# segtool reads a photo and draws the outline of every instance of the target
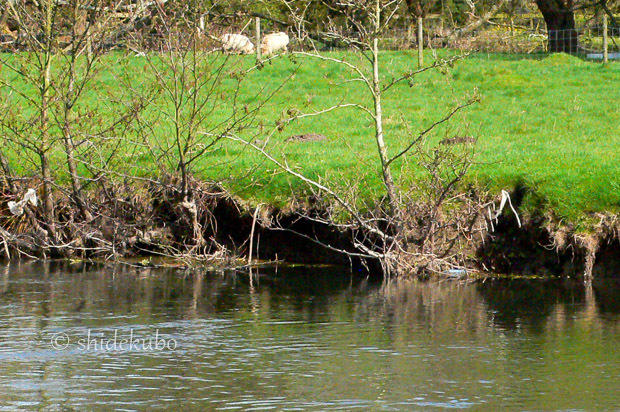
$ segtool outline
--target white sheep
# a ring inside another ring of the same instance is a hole
[[[223,51],[228,53],[249,54],[254,53],[254,45],[247,36],[240,34],[224,34],[221,39]]]
[[[281,50],[287,51],[287,47],[289,43],[289,37],[286,33],[282,32],[278,32],[267,35],[263,38],[261,46],[261,51],[263,56],[269,56]]]

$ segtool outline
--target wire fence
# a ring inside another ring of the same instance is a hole
[[[430,19],[424,28],[422,38],[418,39],[417,28],[413,26],[390,30],[381,37],[379,45],[382,50],[416,50],[421,40],[424,49],[453,49],[474,53],[528,55],[562,52],[594,59],[603,59],[605,31],[609,59],[620,59],[620,27],[605,27],[599,24],[588,24],[576,29],[547,31],[543,23],[537,20],[530,20],[527,24],[488,22],[475,29],[465,32],[456,28],[446,28],[443,22]],[[90,46],[108,49],[129,49],[139,52],[146,52],[150,50],[161,50],[166,47],[183,47],[188,44],[188,33],[179,32],[179,38],[172,41],[169,36],[161,36],[156,33],[141,33],[133,31],[111,33],[98,39],[98,43]],[[302,39],[289,31],[291,42],[289,49],[298,50],[318,49],[324,51],[337,51],[357,49],[364,40],[359,33],[328,29],[306,33]],[[242,33],[252,42],[256,43],[254,25],[251,21],[241,25],[211,27],[208,31],[202,31],[200,36],[190,36],[199,39],[201,49],[216,49],[222,45],[218,41],[225,33]],[[9,52],[29,49],[29,43],[14,35],[0,34],[0,51]],[[263,35],[280,30],[276,27],[267,26]],[[63,35],[58,38],[61,43]]]
[[[462,36],[458,30],[449,32],[431,31],[424,31],[422,42],[425,49],[439,49],[448,48],[477,53],[536,54],[543,54],[553,52],[562,52],[594,59],[602,59],[604,31],[603,26],[591,26],[586,28],[571,30],[554,30],[517,28],[509,30],[495,26],[487,26]],[[418,39],[415,30],[408,29],[390,30],[379,42],[381,50],[412,50],[418,48]],[[314,39],[326,39],[312,42],[314,46],[320,49],[332,51],[355,48],[355,43],[331,40],[342,38],[356,38],[356,33],[348,33],[323,31],[314,33],[310,37]],[[610,58],[619,58],[620,48],[620,28],[607,28],[608,48]],[[296,47],[304,48],[303,44]]]

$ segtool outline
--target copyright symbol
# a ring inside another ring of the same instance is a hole
[[[59,350],[63,350],[67,348],[69,346],[70,340],[67,334],[60,332],[62,333],[57,333],[52,336],[51,341],[51,345],[54,349]]]

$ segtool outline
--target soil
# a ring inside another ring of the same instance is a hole
[[[254,210],[215,187],[195,183],[191,202],[182,198],[172,185],[165,189],[145,185],[139,188],[118,185],[97,193],[91,193],[88,200],[94,219],[84,222],[66,200],[56,202],[56,239],[50,239],[37,207],[29,204],[23,216],[12,216],[8,211],[7,202],[20,197],[9,195],[5,187],[0,218],[0,252],[5,259],[34,258],[122,258],[153,255],[186,256],[195,255],[214,256],[225,264],[227,258],[247,256],[250,234],[255,224],[254,255],[256,259],[284,261],[290,263],[343,265],[355,271],[365,270],[372,274],[381,274],[378,262],[349,257],[332,249],[355,251],[352,232],[314,221],[311,217],[321,215],[321,210],[282,210],[264,207],[258,220],[254,221]],[[484,237],[480,237],[470,249],[475,251],[470,262],[474,268],[490,273],[582,277],[590,265],[595,278],[620,276],[620,227],[617,217],[602,219],[598,227],[587,237],[573,233],[573,229],[549,224],[550,219],[542,214],[525,218],[521,228],[512,214],[505,213]],[[298,234],[314,238],[331,246],[332,251]],[[512,199],[519,199],[516,192]]]
[[[328,138],[325,136],[320,134],[312,133],[307,133],[309,134],[296,135],[290,136],[287,140],[287,141],[292,142],[301,142],[320,141],[325,140]]]

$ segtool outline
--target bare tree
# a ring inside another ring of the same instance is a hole
[[[210,154],[221,148],[221,140],[228,134],[243,128],[254,119],[257,109],[239,103],[240,88],[245,75],[243,57],[219,53],[221,45],[214,36],[205,36],[201,33],[214,31],[213,27],[205,27],[198,14],[189,12],[187,5],[171,10],[158,6],[157,11],[159,18],[152,25],[150,34],[135,33],[130,45],[138,54],[136,58],[144,62],[145,74],[139,83],[131,72],[122,82],[127,91],[140,101],[146,110],[137,118],[136,131],[141,145],[156,168],[155,174],[171,191],[175,212],[188,223],[192,233],[187,236],[187,246],[201,252],[207,243],[204,237],[205,229],[201,223],[207,220],[204,216],[207,211],[199,198],[202,194],[195,175],[201,175],[210,165],[208,160]]]
[[[3,88],[8,94],[5,99],[5,111],[2,117],[2,129],[5,135],[21,148],[30,161],[37,163],[43,183],[43,218],[51,235],[55,236],[53,196],[53,180],[50,156],[55,146],[55,140],[50,134],[51,126],[49,112],[52,101],[51,88],[52,66],[57,51],[54,27],[55,2],[48,0],[29,7],[25,2],[8,2],[9,14],[18,22],[20,40],[26,43],[27,47],[34,51],[33,55],[15,54],[3,55],[2,65],[20,76],[24,84],[19,87],[3,79]],[[28,90],[28,86],[36,91],[36,96]],[[31,111],[24,110],[25,107],[32,107]]]
[[[380,179],[383,185],[385,205],[380,201],[373,207],[360,207],[365,201],[354,183],[343,188],[329,179],[312,179],[299,172],[284,156],[270,152],[266,144],[260,145],[239,135],[228,135],[230,139],[252,147],[284,171],[306,183],[318,199],[329,199],[322,208],[326,213],[303,215],[307,219],[351,231],[357,252],[339,250],[355,257],[379,259],[386,273],[406,274],[422,268],[438,270],[448,263],[447,254],[441,255],[425,240],[436,235],[437,226],[421,230],[410,211],[412,198],[404,181],[395,178],[397,168],[402,168],[409,161],[420,164],[425,163],[438,195],[428,201],[434,203],[431,212],[437,214],[445,203],[456,199],[454,192],[470,163],[453,159],[443,152],[441,157],[426,161],[421,157],[410,159],[414,153],[420,154],[420,146],[428,135],[463,109],[478,100],[475,95],[457,104],[441,119],[415,133],[409,133],[406,144],[397,146],[394,138],[384,127],[384,97],[401,83],[410,82],[418,74],[427,70],[444,68],[460,58],[438,59],[426,67],[394,74],[382,64],[382,52],[378,44],[382,35],[388,30],[403,6],[404,1],[396,0],[339,1],[338,10],[344,14],[345,27],[331,24],[330,37],[353,48],[357,52],[346,56],[323,54],[316,49],[294,52],[294,56],[305,59],[316,59],[344,67],[350,76],[342,81],[341,85],[353,84],[365,91],[366,99],[353,102],[343,101],[333,106],[312,112],[305,112],[296,108],[289,108],[287,116],[278,122],[277,129],[281,130],[296,120],[329,114],[344,109],[357,109],[362,114],[360,122],[368,122],[372,126]],[[304,9],[296,6],[294,2],[284,1],[291,14],[297,14],[294,21],[303,22]],[[344,212],[350,219],[348,223],[336,223],[336,215]],[[445,167],[453,171],[451,178],[441,177],[439,170]],[[319,242],[328,247],[333,247],[302,233],[305,238]],[[302,35],[301,42],[307,41],[305,30],[298,30]],[[266,136],[267,143],[275,129]],[[469,210],[471,218],[478,213]],[[422,238],[416,238],[412,233],[418,233]]]
[[[71,0],[64,5],[68,8],[65,17],[68,27],[65,37],[67,44],[58,56],[57,68],[58,74],[53,83],[53,89],[58,102],[54,107],[54,122],[61,131],[63,148],[65,153],[67,168],[71,185],[71,196],[83,218],[90,221],[93,217],[82,194],[83,187],[90,179],[86,176],[79,176],[78,167],[83,160],[88,165],[93,163],[87,161],[88,153],[101,147],[103,137],[113,131],[118,123],[126,119],[123,115],[108,122],[92,121],[94,115],[92,102],[84,102],[90,98],[85,93],[96,91],[90,86],[100,72],[108,67],[101,61],[105,52],[106,36],[116,25],[114,15],[122,3],[108,4],[91,0]]]
[[[111,111],[109,118],[97,115],[102,105],[99,98],[106,93],[95,86],[97,75],[107,66],[103,63],[108,34],[118,24],[114,15],[123,2],[108,2],[96,0],[70,0],[61,3],[51,0],[37,2],[7,2],[8,14],[17,24],[17,38],[10,53],[0,55],[0,64],[6,69],[0,79],[1,92],[3,96],[0,129],[14,155],[10,156],[22,173],[31,172],[42,180],[42,222],[47,231],[45,245],[55,247],[64,242],[58,226],[74,220],[89,221],[93,219],[93,212],[84,195],[84,188],[101,178],[119,146],[118,134],[132,115]],[[61,223],[56,208],[57,198],[65,196],[72,202],[71,217],[64,216]],[[71,186],[66,190],[61,183],[66,179]]]

